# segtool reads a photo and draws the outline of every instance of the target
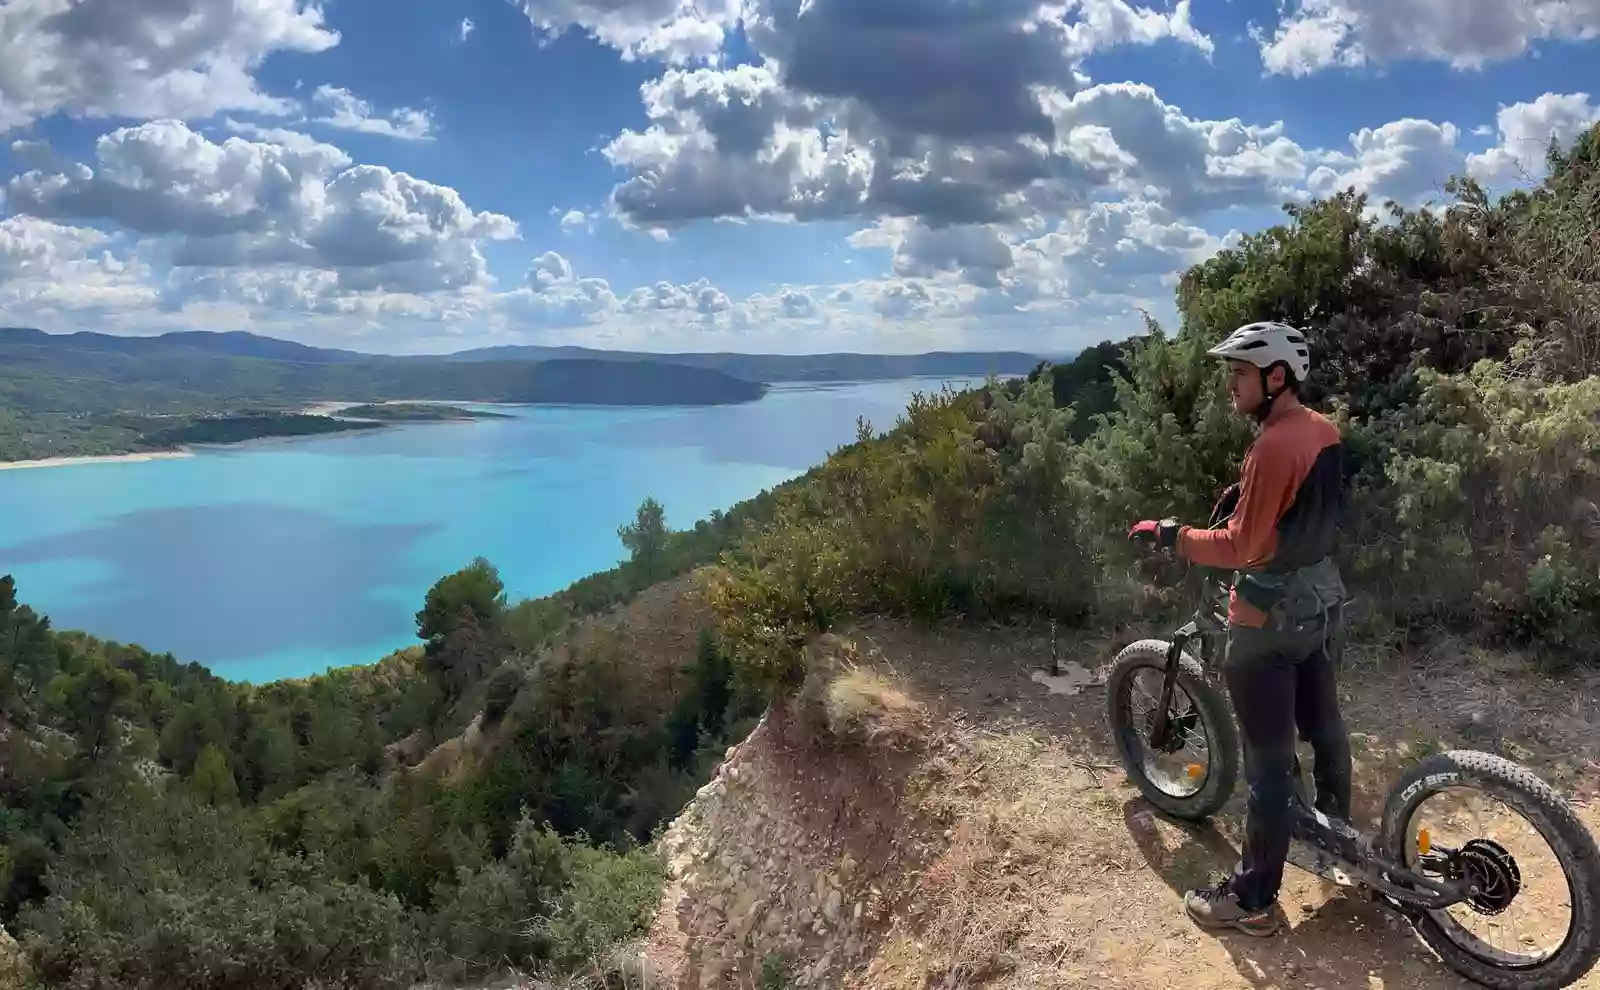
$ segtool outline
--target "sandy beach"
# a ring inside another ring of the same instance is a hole
[[[129,463],[168,459],[186,458],[193,455],[187,451],[156,451],[115,455],[93,456],[79,456],[0,462],[0,471],[7,470],[75,466],[109,463]]]

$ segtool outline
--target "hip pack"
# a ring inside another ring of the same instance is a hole
[[[1342,630],[1348,597],[1338,567],[1331,557],[1325,557],[1315,563],[1289,572],[1235,572],[1234,589],[1239,597],[1269,616],[1269,627],[1281,632],[1298,634],[1314,630],[1320,625],[1328,638],[1336,637]]]

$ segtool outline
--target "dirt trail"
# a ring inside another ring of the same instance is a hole
[[[935,986],[1149,988],[1399,988],[1429,990],[1472,986],[1448,970],[1393,915],[1291,867],[1281,899],[1292,929],[1270,940],[1199,932],[1182,913],[1182,891],[1232,867],[1242,808],[1243,786],[1215,829],[1197,830],[1158,818],[1122,774],[1103,724],[1104,690],[1092,685],[1075,694],[1052,694],[1029,676],[1050,657],[1047,636],[1013,629],[916,628],[876,619],[847,632],[869,659],[899,672],[971,753],[959,779],[948,786],[956,827],[947,832],[948,848],[920,881],[927,909],[958,912],[953,924],[899,917],[886,931],[870,965],[847,984],[878,989]],[[1356,820],[1370,825],[1396,771],[1422,754],[1456,746],[1497,752],[1526,764],[1578,803],[1585,824],[1600,833],[1596,795],[1600,678],[1557,681],[1531,676],[1517,659],[1457,650],[1448,645],[1405,660],[1354,652],[1341,675],[1341,692],[1357,758]],[[1104,666],[1122,642],[1062,639],[1059,656],[1093,670]],[[1600,973],[1592,973],[1576,986],[1600,990]]]

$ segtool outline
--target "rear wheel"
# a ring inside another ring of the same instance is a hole
[[[1432,756],[1409,770],[1395,785],[1386,801],[1379,841],[1389,857],[1413,870],[1477,888],[1464,902],[1445,910],[1415,913],[1412,920],[1420,937],[1453,969],[1480,984],[1500,990],[1550,990],[1568,986],[1585,976],[1600,958],[1600,934],[1595,913],[1600,909],[1600,854],[1593,836],[1559,794],[1527,769],[1491,754],[1456,750]]]
[[[1126,647],[1117,657],[1107,681],[1108,719],[1122,763],[1135,785],[1152,805],[1173,817],[1200,821],[1217,813],[1232,795],[1239,773],[1237,732],[1222,694],[1207,680],[1197,660],[1182,654],[1168,710],[1169,729],[1164,739],[1153,738],[1170,644],[1146,639]]]

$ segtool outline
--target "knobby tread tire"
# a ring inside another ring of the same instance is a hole
[[[1435,754],[1412,767],[1393,785],[1386,800],[1380,831],[1381,846],[1396,863],[1404,863],[1411,819],[1423,800],[1449,787],[1471,787],[1497,798],[1530,820],[1558,857],[1572,891],[1572,924],[1566,941],[1553,956],[1535,965],[1515,968],[1491,963],[1455,944],[1433,913],[1416,913],[1411,920],[1420,937],[1452,968],[1464,976],[1494,990],[1551,990],[1569,986],[1587,974],[1600,958],[1600,934],[1595,913],[1600,906],[1600,848],[1571,805],[1555,790],[1525,767],[1489,753],[1462,750]]]
[[[1209,744],[1210,765],[1204,785],[1193,795],[1184,798],[1165,793],[1147,778],[1130,733],[1137,734],[1138,728],[1125,724],[1120,697],[1137,670],[1151,668],[1164,674],[1170,643],[1157,640],[1142,640],[1125,647],[1116,657],[1106,685],[1108,723],[1124,769],[1146,800],[1166,814],[1183,820],[1202,821],[1216,814],[1232,796],[1241,769],[1237,730],[1225,698],[1208,680],[1199,662],[1186,653],[1181,656],[1177,683],[1193,701],[1199,712]]]

